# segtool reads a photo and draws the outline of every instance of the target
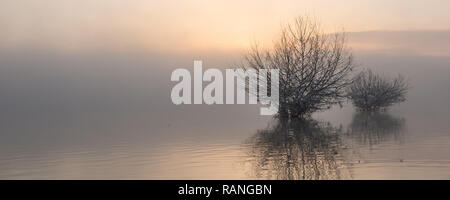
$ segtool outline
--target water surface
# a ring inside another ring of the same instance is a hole
[[[407,102],[380,113],[363,113],[355,111],[350,104],[314,114],[313,119],[305,121],[292,120],[288,122],[259,116],[259,106],[239,105],[196,105],[174,106],[170,100],[170,72],[177,67],[191,67],[194,56],[152,55],[102,53],[69,54],[41,51],[1,52],[0,83],[0,179],[450,179],[450,78],[450,58],[443,56],[394,55],[379,53],[359,53],[358,58],[360,63],[379,72],[394,76],[400,72],[409,79],[411,86]],[[229,67],[234,63],[229,60],[230,55],[212,55],[203,57],[206,67]]]

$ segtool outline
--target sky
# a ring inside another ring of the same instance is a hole
[[[324,31],[329,32],[344,30],[351,32],[382,30],[400,30],[404,31],[419,30],[450,30],[450,1],[444,0],[342,0],[338,1],[324,0],[305,0],[301,1],[287,0],[274,1],[262,0],[250,0],[246,1],[234,0],[221,1],[199,0],[38,0],[19,1],[15,0],[1,0],[0,5],[0,43],[3,48],[29,48],[33,46],[78,51],[89,49],[139,49],[151,51],[227,50],[244,48],[256,41],[263,43],[271,43],[281,27],[298,16],[309,16],[321,22]]]

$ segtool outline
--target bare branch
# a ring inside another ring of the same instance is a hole
[[[345,94],[345,88],[353,81],[349,76],[354,67],[352,56],[345,44],[345,33],[338,33],[330,35],[322,32],[318,23],[306,17],[299,17],[291,24],[286,25],[282,30],[279,38],[270,51],[262,52],[256,47],[251,49],[245,60],[244,68],[263,69],[279,69],[279,91],[280,99],[279,116],[284,117],[304,117],[316,111],[329,108],[334,104],[339,104],[344,100]]]

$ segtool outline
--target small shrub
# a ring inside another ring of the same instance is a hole
[[[402,102],[406,100],[406,94],[408,89],[408,85],[403,76],[399,75],[398,77],[392,79],[373,73],[370,69],[362,72],[355,78],[354,82],[350,86],[348,92],[348,98],[351,100],[355,107],[365,111],[374,111],[382,109],[390,106],[396,103]]]

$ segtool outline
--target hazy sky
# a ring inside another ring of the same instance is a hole
[[[0,5],[0,44],[4,47],[17,47],[44,46],[50,48],[61,48],[73,50],[91,48],[140,48],[148,50],[228,49],[247,47],[254,40],[270,43],[282,24],[288,22],[296,16],[305,15],[313,16],[321,21],[325,30],[330,32],[343,28],[347,31],[389,30],[450,30],[450,0],[342,0],[338,1],[324,0],[282,0],[278,1],[258,0],[249,0],[245,1],[235,0],[219,1],[201,0],[44,0],[1,0]]]

